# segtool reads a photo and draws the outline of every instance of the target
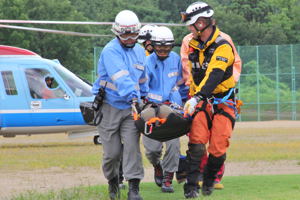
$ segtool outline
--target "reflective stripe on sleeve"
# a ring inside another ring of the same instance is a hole
[[[143,65],[135,64],[134,63],[134,67],[140,70],[144,71],[144,66]]]
[[[168,74],[169,79],[170,78],[174,76],[178,76],[178,72],[171,72],[169,73]]]
[[[149,92],[147,96],[152,99],[159,101],[162,101],[162,96],[156,94],[150,93]]]
[[[136,86],[135,84],[135,88],[138,92],[140,89],[140,88],[138,84]]]
[[[177,91],[179,88],[176,86],[175,85],[172,89],[172,91]]]
[[[178,83],[175,84],[179,85],[182,85],[184,82],[184,80],[182,79],[176,82]]]
[[[112,83],[102,80],[100,80],[100,86],[105,86],[107,88],[117,91],[117,90],[116,86]]]
[[[115,81],[123,76],[129,75],[129,71],[125,70],[121,70],[119,71],[113,75],[112,75],[111,79],[114,81]]]
[[[140,85],[141,84],[146,82],[147,81],[147,77],[144,78],[140,79],[139,80]]]

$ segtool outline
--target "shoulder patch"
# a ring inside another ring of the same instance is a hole
[[[216,56],[216,60],[226,62],[224,63],[228,63],[228,59],[220,56]]]

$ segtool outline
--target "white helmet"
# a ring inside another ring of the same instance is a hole
[[[140,29],[138,42],[140,43],[144,43],[146,40],[150,40],[152,35],[152,33],[157,26],[156,25],[148,24],[144,26]]]
[[[182,21],[186,23],[186,25],[191,25],[195,23],[199,17],[209,18],[213,16],[214,12],[212,8],[207,3],[201,2],[196,2],[192,4],[186,9],[186,12],[181,12]]]
[[[129,10],[124,10],[120,12],[119,12],[115,18],[115,21],[112,26],[112,31],[115,35],[119,36],[126,33],[138,33],[140,29],[141,25],[137,16],[135,13]]]
[[[156,27],[153,32],[151,40],[154,46],[155,45],[169,45],[173,46],[175,42],[174,41],[174,37],[172,32],[169,28],[164,26],[159,26],[161,27]]]

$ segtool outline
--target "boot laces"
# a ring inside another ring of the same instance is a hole
[[[165,172],[163,181],[165,185],[165,186],[170,187],[171,186],[174,174],[173,172]]]

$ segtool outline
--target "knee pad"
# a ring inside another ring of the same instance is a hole
[[[190,156],[190,159],[196,161],[200,162],[202,157],[204,154],[206,150],[205,144],[195,144],[189,143],[188,145],[188,149],[187,154],[189,158]]]

